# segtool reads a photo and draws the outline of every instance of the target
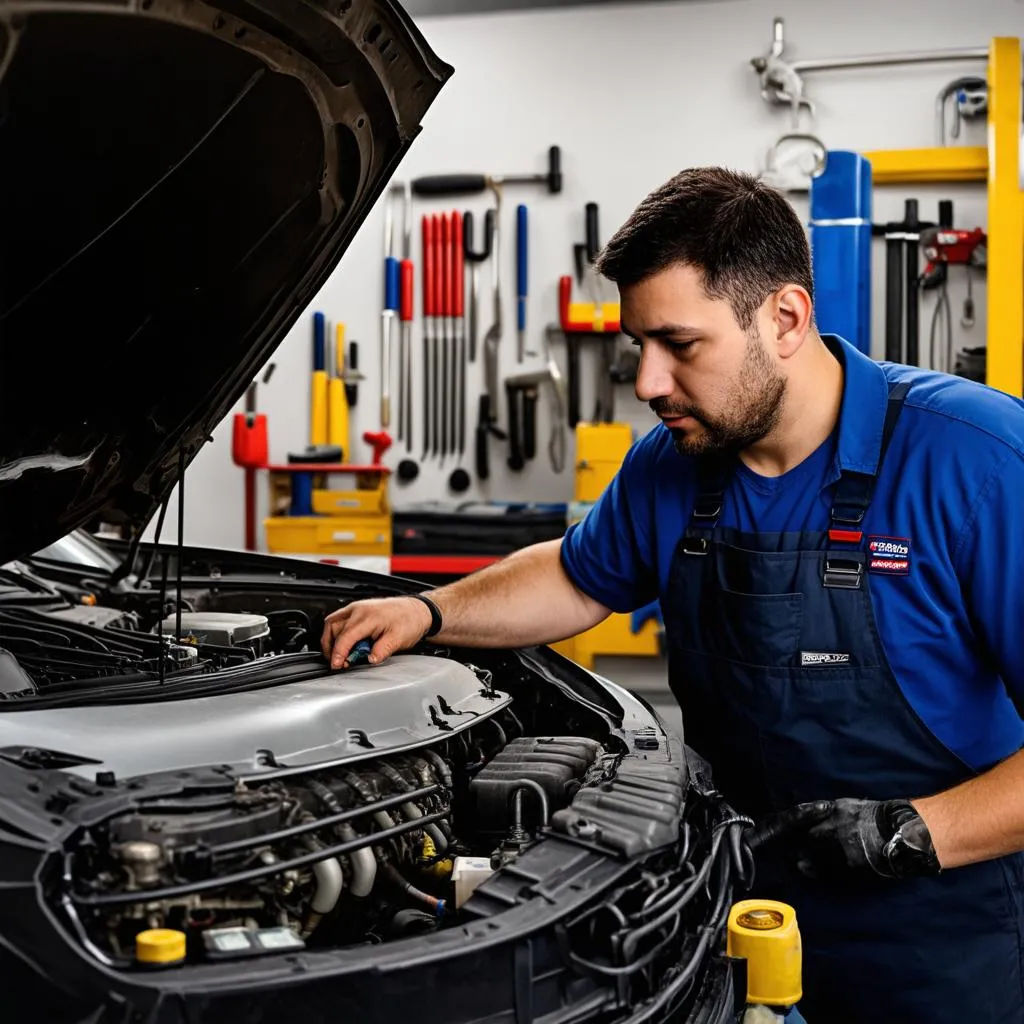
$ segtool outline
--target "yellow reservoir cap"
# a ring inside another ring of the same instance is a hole
[[[796,1005],[802,997],[802,948],[795,910],[787,904],[769,900],[746,900],[735,903],[730,911],[728,922],[727,952],[730,957],[747,959],[747,1003],[783,1007]]]
[[[136,960],[148,964],[167,965],[183,961],[186,954],[186,937],[183,932],[171,929],[151,929],[140,932],[136,937]]]

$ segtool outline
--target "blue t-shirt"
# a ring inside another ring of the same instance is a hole
[[[963,378],[872,360],[841,339],[825,337],[844,369],[844,391],[838,431],[805,460],[783,475],[767,479],[741,464],[725,495],[721,525],[764,534],[828,529],[832,487],[843,468],[869,473],[879,448],[889,383],[909,380],[911,387],[887,453],[863,527],[865,536],[908,547],[909,572],[899,573],[902,550],[880,548],[877,572],[870,569],[870,592],[881,641],[892,671],[913,709],[941,742],[980,772],[1024,745],[1024,641],[1024,402]],[[576,587],[613,611],[629,612],[665,595],[673,553],[689,520],[696,494],[694,459],[676,453],[669,430],[659,424],[631,448],[617,476],[583,521],[568,530],[562,546],[562,564]]]

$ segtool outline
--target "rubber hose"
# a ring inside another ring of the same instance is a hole
[[[385,866],[385,872],[394,883],[412,898],[430,907],[438,918],[443,916],[446,908],[446,902],[418,889],[405,879],[395,867],[389,864]]]
[[[381,764],[379,771],[387,778],[402,792],[410,792],[414,788],[395,768],[387,764]],[[432,823],[424,826],[424,830],[432,840],[438,853],[444,853],[448,847],[448,841],[436,824]],[[423,817],[422,813],[416,805],[410,801],[400,805],[400,809],[408,822]]]
[[[431,749],[426,749],[422,751],[422,755],[429,760],[439,774],[441,781],[445,788],[452,789],[452,777],[451,772],[447,764],[441,756],[435,751]]]

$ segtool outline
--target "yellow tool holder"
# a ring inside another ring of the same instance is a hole
[[[987,76],[989,94],[987,146],[874,151],[862,154],[871,162],[873,184],[911,184],[985,182],[987,186],[988,221],[987,320],[987,359],[986,384],[1020,398],[1024,392],[1024,196],[1021,163],[1022,102],[1021,97],[1021,43],[1018,37],[995,37],[990,43]]]
[[[392,552],[392,515],[388,498],[389,471],[386,467],[337,464],[297,464],[267,467],[270,491],[270,515],[264,521],[267,548],[271,553],[331,556],[349,555],[390,557]],[[291,515],[293,478],[296,473],[309,473],[312,477],[312,515]],[[354,486],[347,489],[331,487],[331,478],[339,475],[354,477]]]
[[[623,423],[579,423],[576,427],[576,450],[577,454],[574,499],[570,519],[579,521],[612,481],[633,442],[632,427]],[[592,629],[552,646],[558,651],[585,668],[592,670],[596,656],[657,656],[660,652],[658,623],[648,620],[638,632],[633,632],[630,615],[614,613]]]

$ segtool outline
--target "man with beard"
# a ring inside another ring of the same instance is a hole
[[[1022,953],[1024,908],[1024,724],[1015,706],[1024,696],[1024,656],[1018,634],[1024,562],[1024,403],[977,384],[939,373],[874,362],[839,337],[820,335],[813,320],[811,264],[804,229],[784,197],[746,175],[706,167],[683,172],[647,197],[601,253],[598,268],[620,288],[623,330],[641,349],[636,391],[661,422],[634,445],[608,491],[562,541],[536,545],[430,595],[354,603],[328,617],[323,652],[340,668],[357,639],[373,637],[376,662],[431,635],[447,644],[510,647],[559,640],[659,597],[664,615],[672,690],[682,706],[687,742],[710,761],[717,785],[737,809],[755,820],[759,851],[756,893],[794,904],[804,937],[804,1011],[809,1021],[1007,1024],[1024,1020]]]

